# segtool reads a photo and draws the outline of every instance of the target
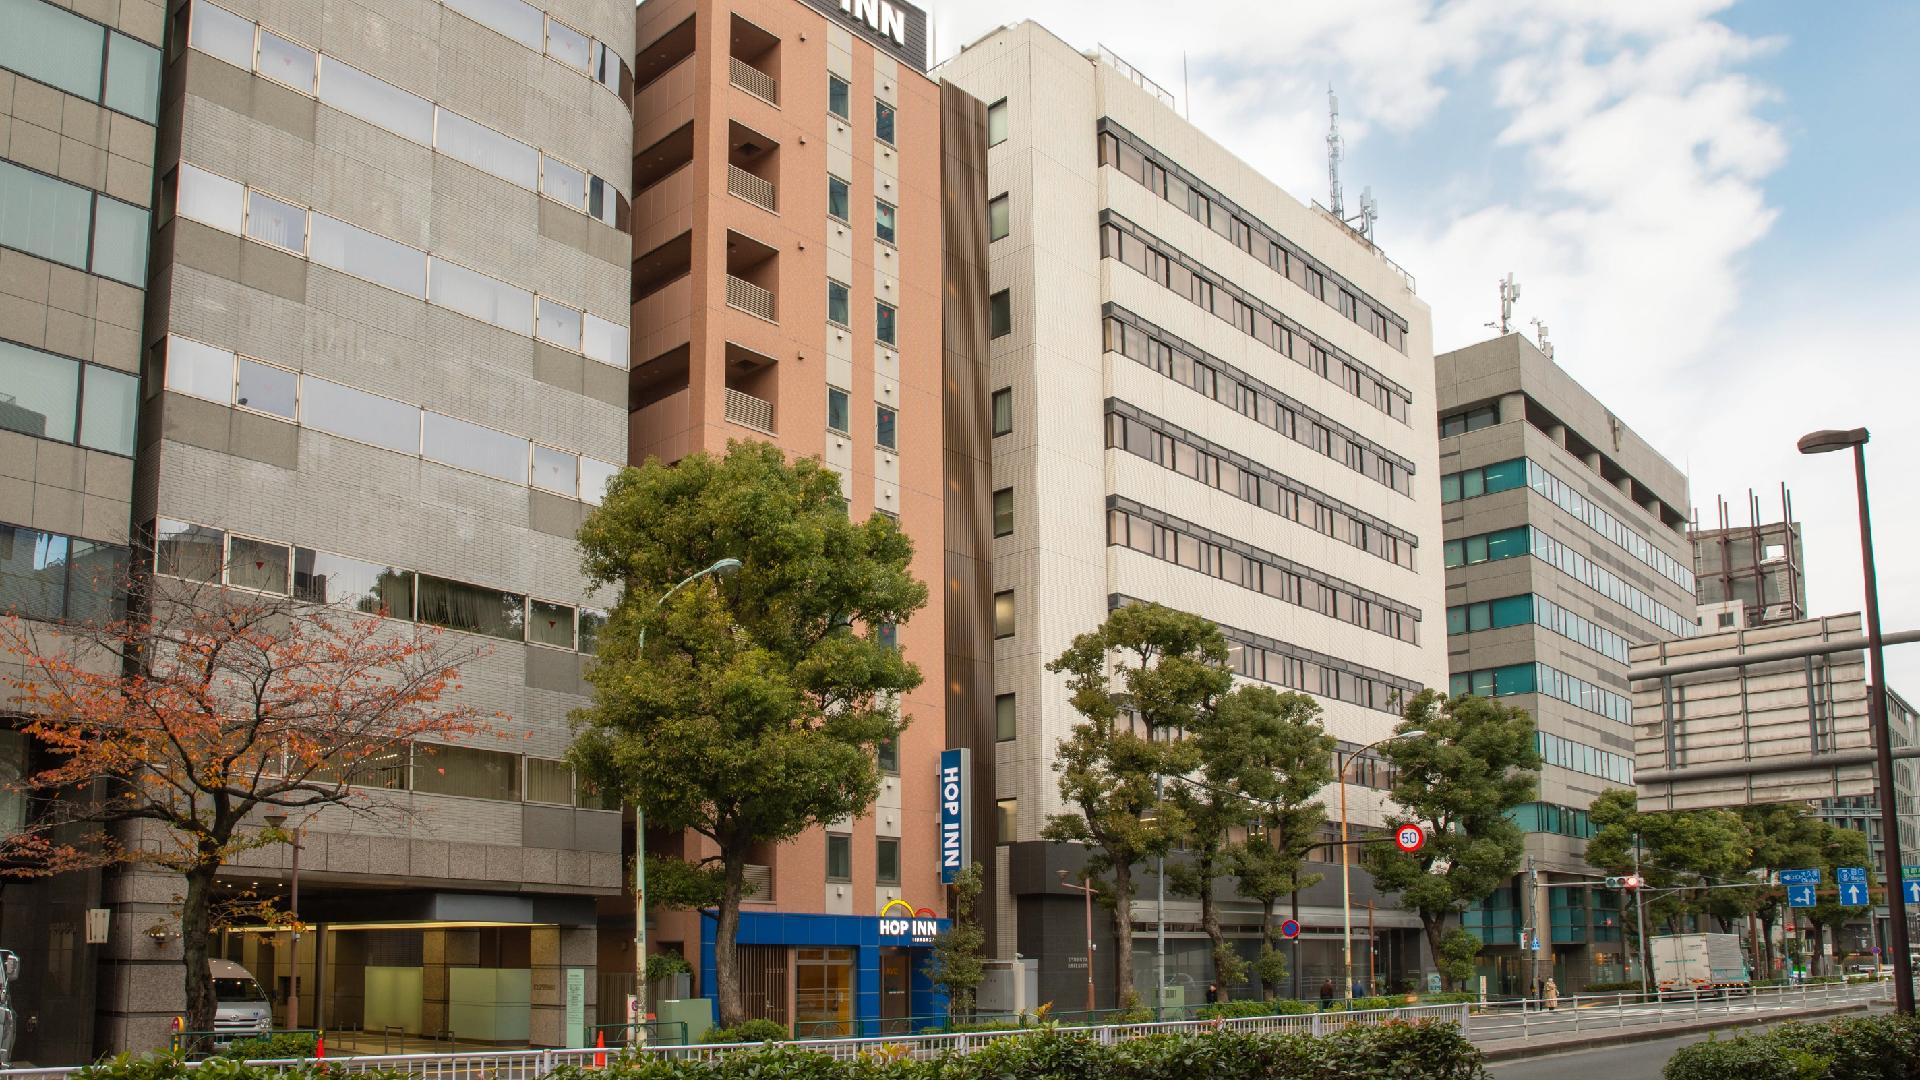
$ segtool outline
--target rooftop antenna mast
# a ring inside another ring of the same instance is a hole
[[[1521,290],[1520,285],[1514,280],[1514,276],[1510,271],[1505,279],[1498,282],[1501,301],[1501,316],[1498,323],[1491,322],[1484,324],[1490,328],[1497,328],[1502,336],[1512,332],[1511,326],[1514,303],[1520,298]]]
[[[1343,191],[1340,176],[1340,163],[1344,155],[1342,138],[1339,131],[1338,116],[1338,100],[1330,84],[1328,94],[1330,118],[1330,125],[1327,137],[1329,177],[1330,183],[1330,209],[1334,217],[1345,221]]]
[[[1549,360],[1554,359],[1554,348],[1549,339],[1549,326],[1536,317],[1530,320],[1536,331],[1539,351]]]

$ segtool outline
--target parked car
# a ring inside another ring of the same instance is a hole
[[[208,962],[216,996],[215,1035],[217,1043],[267,1034],[272,1030],[272,1011],[269,999],[252,974],[238,963],[221,959],[213,959]]]

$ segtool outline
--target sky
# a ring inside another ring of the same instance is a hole
[[[1155,0],[949,0],[931,7],[940,60],[996,26],[1031,17],[1082,50],[1103,44],[1173,93],[1196,124],[1302,201],[1326,201],[1327,87],[1339,93],[1348,210],[1370,186],[1381,208],[1375,237],[1388,256],[1409,270],[1432,311],[1436,352],[1491,337],[1500,279],[1510,271],[1523,286],[1514,325],[1548,324],[1559,363],[1690,477],[1693,507],[1710,523],[1723,496],[1742,522],[1749,488],[1777,520],[1782,482],[1804,527],[1810,611],[1817,615],[1861,610],[1862,574],[1851,466],[1845,455],[1798,456],[1794,442],[1813,429],[1866,427],[1883,623],[1888,632],[1920,628],[1920,497],[1912,489],[1920,461],[1920,379],[1909,321],[1920,308],[1920,122],[1920,76],[1909,54],[1920,37],[1920,5],[1882,0],[1819,5],[1790,0],[1210,0],[1174,5]],[[1889,686],[1920,699],[1920,643],[1889,650]]]

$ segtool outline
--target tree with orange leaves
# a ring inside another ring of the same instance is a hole
[[[351,815],[405,814],[404,806],[378,795],[406,765],[413,740],[446,741],[481,730],[482,718],[469,708],[441,704],[441,698],[458,687],[458,668],[482,650],[446,646],[433,629],[287,598],[155,576],[128,585],[128,616],[93,623],[37,624],[10,616],[0,623],[0,654],[19,666],[7,676],[22,731],[34,739],[48,764],[29,773],[18,785],[44,804],[26,829],[0,842],[0,875],[37,876],[114,863],[139,863],[180,874],[187,1030],[211,1031],[217,1006],[208,966],[208,934],[217,907],[213,888],[221,868],[245,851],[291,840],[287,831],[263,824],[266,814],[310,816],[330,807]],[[86,844],[64,842],[77,822],[101,827]]]

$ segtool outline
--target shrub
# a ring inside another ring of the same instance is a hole
[[[259,1037],[237,1040],[217,1050],[218,1056],[243,1060],[271,1060],[314,1057],[318,1043],[314,1034],[301,1032],[282,1032]]]
[[[236,1058],[221,1056],[211,1057],[190,1068],[184,1056],[169,1053],[138,1056],[124,1053],[77,1070],[71,1075],[78,1080],[328,1080],[323,1067],[299,1067],[282,1072],[247,1064]],[[391,1070],[372,1070],[364,1073],[355,1071],[354,1080],[418,1080],[410,1074]]]
[[[1477,993],[1456,991],[1420,995],[1417,1003],[1421,1005],[1470,1004],[1478,1002]]]
[[[1920,1075],[1920,1020],[1891,1016],[1861,1016],[1814,1023],[1789,1023],[1768,1032],[1715,1040],[1683,1048],[1670,1059],[1663,1074],[1666,1080],[1706,1080],[1738,1075],[1743,1080],[1893,1080]]]
[[[701,1041],[710,1044],[721,1044],[787,1041],[792,1035],[786,1026],[772,1020],[756,1018],[750,1019],[732,1028],[717,1027],[709,1029]]]

